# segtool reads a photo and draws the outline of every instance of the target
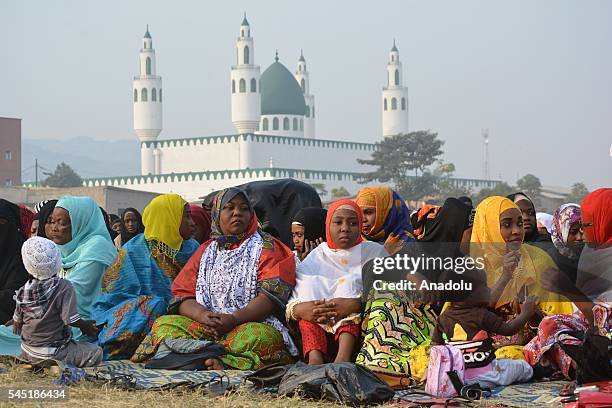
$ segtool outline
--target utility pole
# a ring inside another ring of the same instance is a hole
[[[38,187],[38,161],[36,157],[35,162],[35,187]]]

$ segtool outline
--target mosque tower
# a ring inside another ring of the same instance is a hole
[[[161,77],[156,75],[156,66],[155,51],[152,46],[152,39],[147,26],[147,30],[143,39],[143,47],[140,51],[139,56],[139,75],[134,77],[133,83],[134,129],[138,138],[141,143],[141,174],[149,174],[156,173],[156,169],[154,153],[154,149],[142,144],[145,142],[150,142],[156,140],[162,129],[162,81]]]
[[[399,53],[394,40],[393,47],[390,52],[387,67],[388,79],[387,86],[383,88],[382,95],[382,112],[383,136],[387,137],[402,133],[403,134],[408,133],[408,89],[402,85],[402,66],[399,57]]]
[[[309,73],[307,70],[306,61],[302,52],[298,61],[298,67],[295,73],[295,80],[299,83],[303,93],[306,106],[306,111],[304,117],[304,138],[315,138],[315,112],[314,95],[310,94],[309,81]]]
[[[231,115],[232,121],[239,134],[250,133],[257,131],[261,113],[260,72],[260,67],[254,64],[254,43],[250,31],[250,27],[245,14],[240,27],[240,34],[237,40],[236,46],[237,50],[237,64],[231,67]]]

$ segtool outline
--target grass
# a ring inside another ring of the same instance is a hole
[[[207,406],[224,408],[247,407],[266,407],[275,408],[288,407],[311,408],[328,408],[341,406],[327,402],[307,400],[298,398],[279,397],[266,394],[249,393],[245,391],[240,391],[217,397],[208,395],[203,391],[189,391],[179,388],[156,391],[126,391],[108,384],[87,381],[83,380],[76,385],[69,387],[69,400],[51,403],[44,401],[29,403],[10,403],[0,401],[0,407],[16,407],[20,408],[49,406],[54,407],[84,407],[88,408],[107,407],[117,408],[130,407],[145,407],[149,408],[168,407],[200,407]],[[14,388],[57,387],[52,382],[59,376],[48,369],[39,373],[34,373],[17,365],[0,363],[0,388]]]

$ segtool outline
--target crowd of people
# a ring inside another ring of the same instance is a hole
[[[465,365],[473,369],[465,379],[483,386],[504,385],[544,377],[575,378],[576,366],[559,345],[559,333],[576,330],[610,334],[612,284],[612,188],[594,190],[580,203],[564,203],[552,215],[537,213],[534,201],[520,191],[507,197],[490,196],[474,207],[469,197],[447,198],[442,206],[429,204],[410,210],[401,196],[386,186],[362,188],[354,199],[340,199],[326,208],[304,207],[289,220],[291,239],[265,231],[245,190],[234,187],[218,192],[209,207],[190,204],[177,194],[159,195],[142,212],[128,207],[120,215],[108,214],[91,198],[67,196],[42,202],[32,209],[0,199],[0,324],[0,355],[14,355],[34,363],[51,358],[82,367],[96,365],[104,360],[125,359],[143,363],[151,360],[166,339],[206,339],[222,345],[224,352],[208,357],[203,364],[210,369],[257,369],[273,363],[302,360],[310,364],[351,361],[365,366],[392,384],[406,384],[424,379],[431,345],[478,341],[484,358]],[[398,257],[444,259],[445,263],[409,271],[398,267],[372,272],[375,259]],[[460,281],[470,282],[470,288],[434,290],[421,284]],[[468,258],[481,260],[481,265],[467,274],[445,265],[465,265]],[[408,281],[417,289],[380,288],[374,281],[395,282]],[[293,249],[282,242],[293,242]]]

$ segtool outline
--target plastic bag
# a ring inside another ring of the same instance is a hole
[[[315,399],[323,399],[349,405],[361,405],[381,403],[387,401],[393,397],[395,393],[390,387],[365,367],[352,363],[336,363],[311,366],[300,362],[294,365],[284,376],[279,386],[279,395],[292,395],[296,394]]]

